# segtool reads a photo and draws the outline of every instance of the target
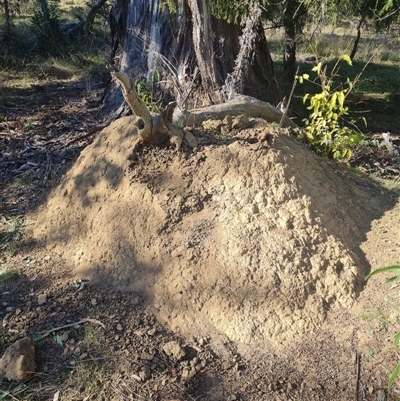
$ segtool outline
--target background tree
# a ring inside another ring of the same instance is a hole
[[[358,18],[357,33],[350,56],[353,61],[358,49],[362,29],[366,24],[368,20],[374,24],[377,31],[389,28],[390,26],[398,17],[400,9],[400,0],[367,0],[349,1],[345,2],[338,0],[338,7],[339,7],[344,5],[346,10],[351,13],[350,15]]]
[[[181,105],[199,106],[219,101],[225,94],[225,80],[234,71],[240,48],[241,27],[233,15],[228,13],[223,17],[218,11],[218,7],[230,3],[216,1],[211,8],[207,0],[170,0],[168,6],[160,1],[140,0],[133,2],[125,0],[114,0],[110,18],[112,41],[112,57],[121,71],[133,78],[149,77],[156,70],[161,73],[161,79],[164,83],[158,87],[162,93],[164,104],[171,99],[171,92]],[[274,77],[272,61],[260,20],[254,28],[258,31],[253,44],[251,61],[246,67],[246,72],[243,76],[241,92],[276,104],[282,98]],[[108,100],[108,105],[113,111],[123,104],[119,91],[113,91]],[[245,10],[249,10],[252,4],[248,4]]]

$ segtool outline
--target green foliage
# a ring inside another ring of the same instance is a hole
[[[248,17],[251,10],[253,6],[253,2],[249,0],[248,1],[240,0],[214,0],[210,2],[210,10],[212,15],[218,19],[221,19],[230,23],[235,24],[239,24]],[[269,0],[260,0],[259,3],[262,8],[264,12],[263,18],[270,19],[271,15],[276,13],[280,14],[280,8],[277,4],[271,5]]]
[[[8,281],[15,277],[17,273],[13,270],[8,267],[6,267],[1,270],[0,271],[0,290],[2,290],[2,286]]]
[[[21,217],[14,217],[8,221],[0,226],[0,252],[7,252],[10,257],[14,256],[18,249],[20,240],[21,240],[23,227],[26,225],[26,221]]]
[[[355,16],[367,18],[375,23],[375,26],[378,31],[387,28],[398,19],[400,8],[400,0],[362,0],[352,1],[348,0],[344,2],[345,6],[344,9],[347,9],[349,16]],[[340,0],[335,0],[339,7],[342,5]]]
[[[38,122],[34,121],[31,121],[27,122],[24,126],[25,130],[27,131],[31,130],[37,126]]]
[[[388,279],[388,283],[392,283],[395,282],[400,281],[400,270],[400,265],[391,265],[393,266],[389,266],[377,269],[373,271],[368,275],[367,274],[366,280],[376,275],[384,273],[399,273],[399,274],[395,275],[395,276]]]
[[[178,11],[178,4],[177,0],[162,0],[160,4],[160,7],[162,7],[166,6],[168,9],[170,14],[176,14]]]
[[[135,82],[135,88],[140,98],[150,112],[158,113],[160,112],[160,108],[157,104],[154,98],[154,88],[155,84],[159,81],[160,75],[157,70],[153,70],[148,81],[144,79],[139,80]]]
[[[248,2],[237,0],[230,0],[226,1],[222,0],[216,0],[209,3],[212,15],[219,19],[225,20],[230,23],[238,24],[241,22],[242,18],[246,18],[249,12],[249,6]]]
[[[393,265],[377,269],[370,273],[366,278],[366,280],[377,275],[385,273],[399,273],[399,274],[387,280],[388,283],[391,283],[400,281],[400,265]],[[388,391],[392,387],[393,383],[400,374],[400,362],[393,370],[389,375],[388,384]],[[375,318],[381,321],[386,324],[391,324],[390,322],[384,315],[379,309],[379,315],[373,315],[367,314],[359,317]],[[400,353],[399,342],[400,344],[400,330],[395,336],[393,342],[396,352]],[[387,299],[386,302],[387,304],[394,309],[398,316],[397,321],[400,316],[400,309],[397,305]]]
[[[61,22],[60,16],[61,14],[60,7],[61,0],[46,0],[47,8],[46,10],[42,9],[36,11],[31,19],[32,25],[37,34],[39,47],[40,51],[45,54],[55,54],[60,52],[59,46],[62,42],[63,38],[59,27]]]
[[[298,137],[306,142],[317,153],[332,159],[349,159],[352,155],[353,149],[362,143],[364,139],[363,135],[359,132],[357,132],[344,125],[344,118],[348,113],[348,107],[344,105],[346,97],[353,87],[351,80],[347,79],[347,88],[336,89],[332,89],[333,79],[337,70],[338,62],[335,66],[330,77],[327,76],[326,71],[321,62],[312,68],[312,71],[316,73],[319,81],[320,92],[313,95],[309,93],[305,94],[303,98],[303,102],[308,105],[307,109],[311,111],[308,118],[304,120],[305,126],[303,131]],[[304,74],[296,77],[299,83],[302,83],[306,80],[311,82],[309,74]],[[341,58],[351,66],[351,61],[348,55],[345,55]]]
[[[25,384],[21,383],[22,384],[11,383],[3,386],[1,386],[5,388],[0,388],[0,400],[6,400],[15,401],[22,400],[25,398],[20,398],[23,394],[28,388]]]

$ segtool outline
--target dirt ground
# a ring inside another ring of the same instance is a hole
[[[27,223],[21,247],[10,262],[19,273],[2,288],[2,350],[26,334],[36,342],[38,372],[26,384],[19,399],[51,400],[58,393],[61,400],[373,400],[396,399],[400,391],[397,381],[387,394],[388,373],[399,363],[393,342],[400,318],[398,289],[386,286],[384,276],[365,281],[366,274],[379,267],[400,263],[400,193],[382,182],[358,175],[336,164],[326,162],[295,141],[288,131],[275,129],[262,120],[253,120],[248,128],[219,132],[187,128],[198,144],[187,143],[179,150],[167,147],[142,149],[133,155],[131,147],[137,132],[131,117],[123,117],[103,130],[100,118],[101,92],[63,85],[32,87],[32,100],[38,107],[23,108],[17,95],[1,107],[8,120],[1,123],[2,211],[4,224],[15,214],[26,213]],[[365,168],[386,174],[384,147],[377,147],[359,158]],[[15,181],[30,172],[30,179],[16,186]],[[397,176],[385,178],[395,189]],[[381,319],[359,318],[369,313]]]

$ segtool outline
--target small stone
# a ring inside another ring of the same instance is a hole
[[[191,148],[196,148],[198,145],[197,139],[195,137],[192,133],[186,130],[184,130],[184,140],[187,145]]]
[[[19,308],[17,308],[15,312],[16,315],[20,315],[22,312],[23,311]]]
[[[182,245],[178,247],[171,252],[171,256],[172,258],[176,258],[181,256],[185,253],[186,249],[185,246]]]
[[[221,127],[221,134],[225,136],[228,136],[230,134],[231,130],[231,128],[228,128],[230,127],[224,125],[224,126]]]
[[[209,119],[211,120],[206,120],[202,122],[202,127],[204,131],[212,131],[212,132],[216,131],[220,131],[220,129],[223,124],[221,120],[213,120]]]
[[[96,298],[92,298],[91,300],[91,304],[92,306],[96,306],[97,305],[97,301]]]
[[[123,329],[122,325],[118,323],[116,327],[116,330],[120,331],[124,330]]]
[[[131,377],[139,383],[142,382],[141,378],[137,375],[136,374],[132,374]]]
[[[185,367],[182,371],[181,377],[184,379],[188,378],[190,375],[190,370],[186,368]]]
[[[194,367],[199,364],[200,360],[198,357],[194,357],[190,362],[190,364],[193,368]]]
[[[235,117],[232,123],[232,128],[234,129],[238,129],[240,130],[248,128],[249,124],[249,120],[247,116],[243,114],[240,115],[236,117]]]
[[[182,347],[180,347],[179,343],[175,341],[170,341],[163,346],[163,350],[167,355],[172,357],[173,358],[177,361],[178,361],[184,358],[186,354]]]
[[[151,361],[153,359],[153,355],[149,354],[151,353],[146,352],[142,352],[141,356],[139,357],[143,360],[146,360]]]
[[[154,336],[156,334],[156,330],[157,329],[153,328],[149,330],[148,329],[147,334],[150,336]]]
[[[387,397],[386,399],[386,394],[384,390],[383,389],[379,389],[378,391],[377,389],[377,401],[386,401]]]
[[[231,128],[233,119],[231,115],[227,115],[223,120],[223,124],[229,128]]]
[[[8,347],[0,360],[0,375],[11,381],[21,382],[26,380],[34,374],[36,368],[35,357],[35,349],[30,338],[26,337],[15,342],[15,343]]]
[[[60,339],[63,343],[64,342],[68,341],[69,337],[69,333],[67,332],[65,332],[60,335]]]
[[[204,346],[208,343],[208,341],[207,337],[204,337],[200,338],[198,342],[199,342],[199,345],[203,347]]]
[[[39,294],[38,297],[38,301],[37,301],[39,306],[40,306],[46,303],[47,301],[47,295],[45,294]]]
[[[150,369],[146,366],[144,366],[139,373],[139,376],[142,381],[146,381],[147,380],[151,377],[151,373]]]

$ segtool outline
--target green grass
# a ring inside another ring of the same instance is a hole
[[[8,257],[13,257],[16,253],[19,247],[22,236],[23,227],[26,225],[26,219],[22,216],[15,216],[4,222],[0,223],[0,255]]]
[[[7,266],[0,270],[0,291],[4,285],[9,281],[14,278],[17,274],[17,272],[9,267]]]

